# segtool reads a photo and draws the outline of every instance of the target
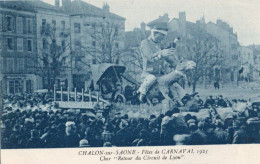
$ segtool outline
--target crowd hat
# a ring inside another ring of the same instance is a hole
[[[109,142],[105,142],[103,145],[103,147],[112,147],[112,144]]]
[[[173,139],[176,143],[176,145],[184,145],[187,140],[188,140],[189,136],[190,135],[184,134],[176,134],[178,135],[174,135],[173,138]]]
[[[189,119],[187,122],[188,125],[192,123],[196,123],[196,120],[194,119]]]
[[[215,125],[218,127],[223,127],[224,125],[224,123],[220,120],[216,120]]]
[[[255,118],[251,118],[247,120],[247,124],[250,125],[255,124],[256,125],[260,125],[260,119],[257,117],[253,117]]]
[[[119,127],[122,129],[128,126],[128,122],[125,120],[121,120]]]
[[[66,124],[66,128],[68,126],[74,126],[75,124],[75,123],[71,121],[67,121],[69,122],[66,122],[65,126]]]
[[[82,139],[79,144],[79,147],[89,147],[90,146],[88,140],[84,139]]]

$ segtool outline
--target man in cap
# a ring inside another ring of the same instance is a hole
[[[27,148],[44,148],[45,144],[44,143],[39,136],[39,131],[38,131],[34,129],[32,130],[31,131],[31,138],[28,140],[27,144]]]
[[[153,85],[156,80],[156,74],[160,73],[160,68],[162,64],[156,60],[164,56],[174,55],[174,50],[172,49],[167,49],[161,50],[160,48],[160,44],[163,40],[164,38],[167,34],[168,28],[167,29],[167,24],[169,20],[168,15],[165,15],[147,24],[151,29],[151,33],[149,37],[141,42],[140,49],[143,61],[143,71],[142,76],[143,82],[137,92],[141,94],[140,95],[139,98],[141,102],[143,98],[146,94],[149,88]]]
[[[77,147],[79,146],[79,142],[80,140],[79,135],[77,133],[77,128],[76,130],[75,122],[69,121],[67,122],[66,122],[65,126],[66,126],[64,139],[65,143],[64,142],[64,147]]]

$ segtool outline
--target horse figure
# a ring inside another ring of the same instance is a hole
[[[149,98],[149,94],[153,94],[153,91],[154,87],[158,89],[165,99],[170,100],[175,99],[181,105],[183,105],[181,101],[181,99],[185,94],[186,93],[184,89],[177,83],[181,78],[187,79],[186,75],[186,71],[193,69],[195,66],[196,68],[196,63],[192,61],[187,61],[183,62],[178,62],[175,70],[169,71],[171,72],[163,75],[158,75],[157,78],[157,82],[152,86],[148,92],[148,96]]]

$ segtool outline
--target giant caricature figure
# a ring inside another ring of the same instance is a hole
[[[163,16],[147,25],[151,27],[151,34],[148,39],[146,39],[141,42],[140,49],[143,61],[143,69],[142,76],[143,82],[137,92],[141,94],[140,95],[139,99],[142,101],[148,90],[154,83],[156,80],[156,74],[160,73],[160,67],[161,63],[156,63],[157,61],[156,59],[160,58],[163,56],[169,56],[174,55],[174,50],[172,49],[167,49],[161,50],[160,48],[160,44],[164,38],[167,34],[168,29],[167,28],[167,24],[169,19],[167,15],[167,17]]]
[[[161,50],[160,48],[160,44],[164,38],[167,34],[167,30],[168,16],[164,16],[148,24],[151,28],[151,34],[148,39],[143,40],[141,43],[140,49],[143,61],[143,69],[142,76],[143,82],[137,92],[140,93],[139,98],[141,102],[149,89],[155,82],[157,79],[159,89],[165,98],[166,99],[170,99],[168,94],[171,90],[174,99],[175,99],[182,105],[181,99],[185,92],[183,88],[177,83],[180,78],[186,78],[185,71],[192,69],[197,65],[192,61],[180,62],[175,52],[176,42],[177,43],[179,39],[176,38],[173,43],[175,45],[173,48],[169,48]],[[165,64],[165,61],[172,65],[177,66],[175,70],[170,68],[170,72],[164,68]]]

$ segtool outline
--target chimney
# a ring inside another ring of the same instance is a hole
[[[102,7],[105,12],[109,12],[110,10],[110,5],[109,7],[108,3],[103,3],[103,7]]]
[[[60,0],[55,0],[55,7],[59,8],[60,6]]]
[[[179,18],[181,21],[186,22],[186,13],[184,12],[179,12]]]
[[[62,0],[62,6],[65,10],[69,10],[70,8],[70,6],[71,0]]]
[[[146,25],[143,21],[141,24],[141,29],[143,32],[146,31]]]

